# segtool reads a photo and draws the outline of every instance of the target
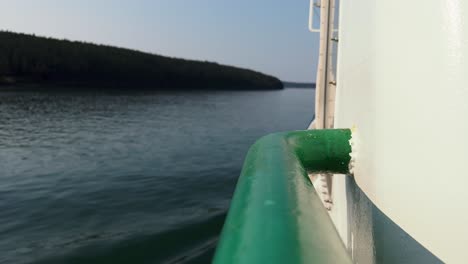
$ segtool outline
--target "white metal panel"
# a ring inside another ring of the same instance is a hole
[[[373,202],[396,223],[442,260],[451,263],[464,263],[468,258],[468,251],[464,249],[468,242],[468,170],[468,58],[468,2],[461,0],[389,0],[385,1],[365,0],[350,0],[341,2],[341,10],[335,127],[356,127],[357,157],[354,175],[358,184]]]

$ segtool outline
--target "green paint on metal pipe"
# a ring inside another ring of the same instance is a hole
[[[214,260],[216,264],[244,263],[352,263],[350,258],[326,210],[323,206],[306,172],[319,172],[348,173],[351,148],[349,144],[351,133],[349,129],[334,129],[332,130],[314,130],[287,132],[268,135],[257,141],[248,152],[236,189],[217,249]]]

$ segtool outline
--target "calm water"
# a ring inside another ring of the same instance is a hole
[[[210,261],[247,148],[259,137],[269,132],[306,128],[313,114],[314,90],[300,89],[288,89],[281,91],[255,92],[201,92],[138,94],[64,94],[48,92],[1,92],[0,98],[0,263],[204,263]]]

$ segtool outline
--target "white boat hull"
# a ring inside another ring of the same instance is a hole
[[[356,160],[354,170],[354,178],[357,184],[374,204],[394,222],[441,260],[450,263],[464,263],[468,257],[468,251],[464,250],[468,240],[468,193],[465,189],[468,184],[468,173],[465,169],[468,163],[468,33],[468,2],[460,0],[416,1],[395,0],[389,1],[358,0],[341,2],[337,83],[334,128],[354,128]],[[349,249],[357,246],[352,242],[355,235],[349,227],[349,194],[342,192],[349,187],[349,179],[334,177],[333,186],[334,205],[331,214],[342,237],[352,237],[344,240]]]

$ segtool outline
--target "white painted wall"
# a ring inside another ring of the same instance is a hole
[[[466,263],[468,256],[468,200],[468,0],[342,0],[341,7],[335,127],[340,128],[356,126],[357,156],[354,175],[358,184],[373,202],[395,222],[438,257],[449,263]]]

